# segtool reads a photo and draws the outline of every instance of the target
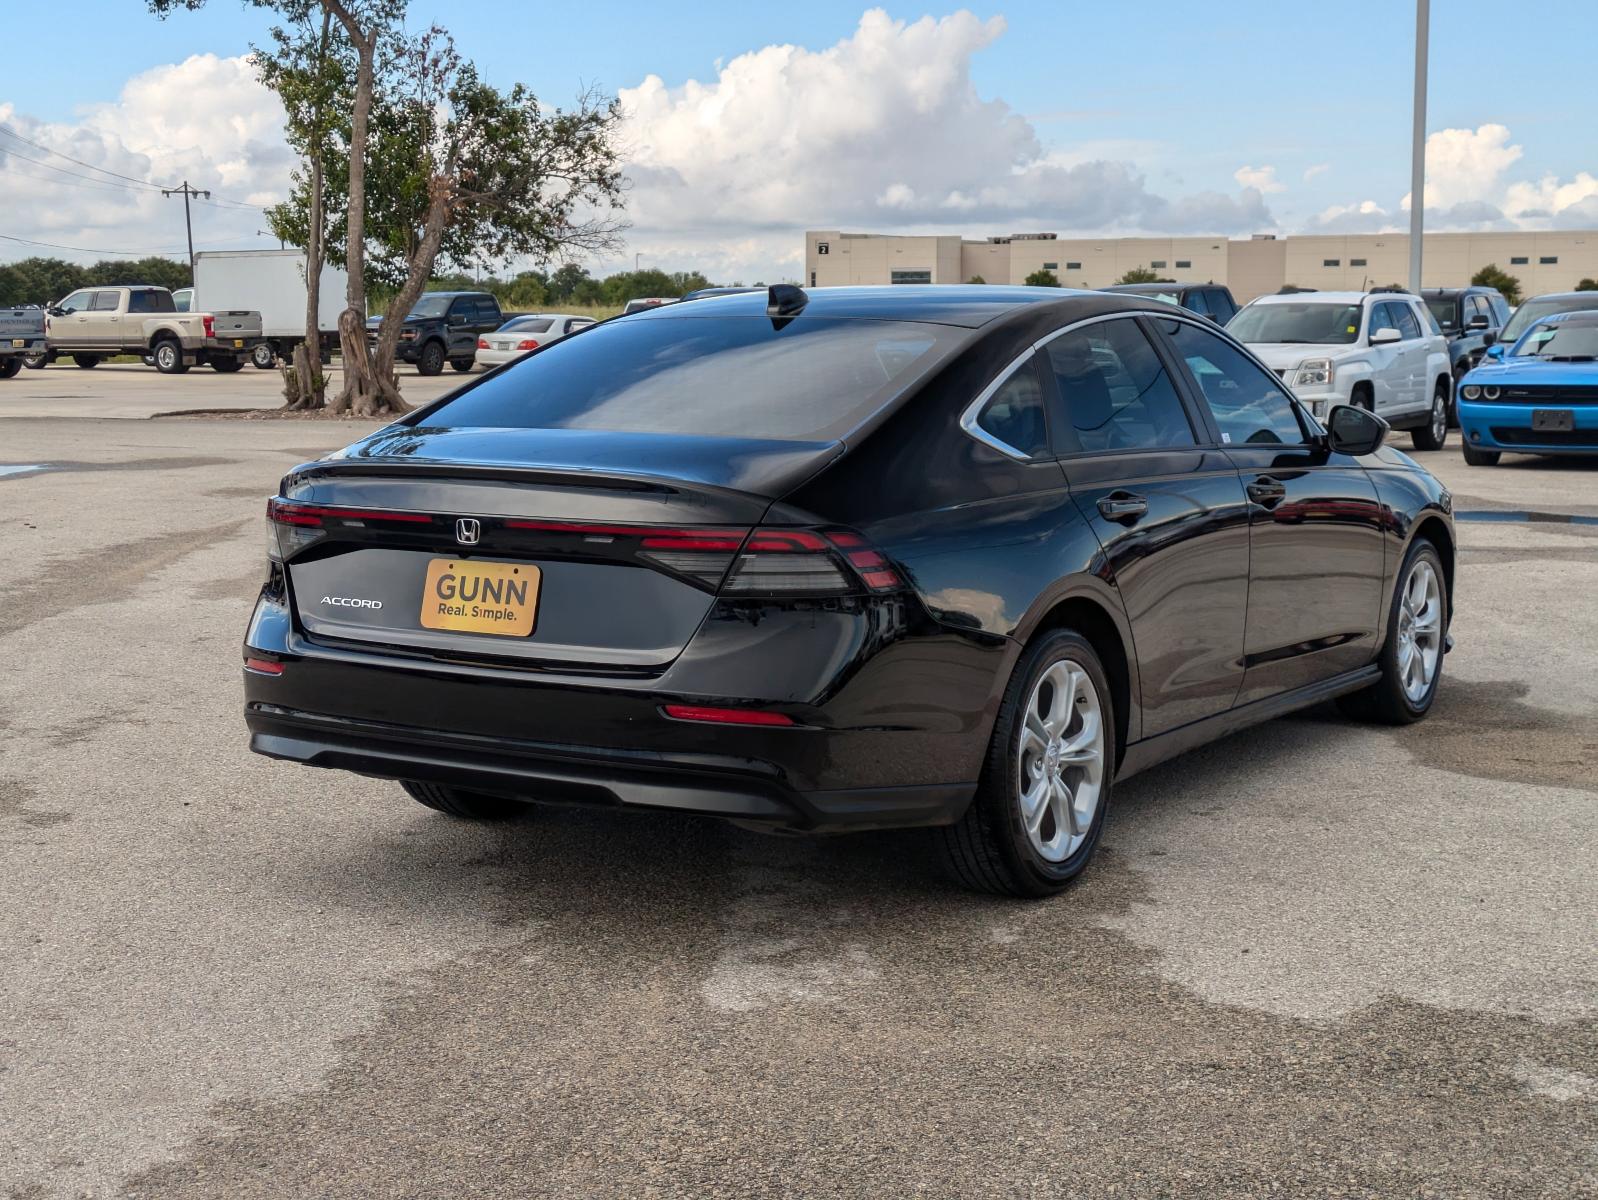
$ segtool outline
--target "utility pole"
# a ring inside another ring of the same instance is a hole
[[[163,189],[163,196],[168,197],[177,194],[183,195],[185,202],[185,218],[192,283],[194,268],[194,256],[190,202],[191,197],[205,197],[209,200],[211,193],[207,190],[193,188],[186,179],[179,188]]]
[[[1419,295],[1422,285],[1425,161],[1425,130],[1426,114],[1430,0],[1416,0],[1416,16],[1410,231],[1409,286],[1411,292]]]

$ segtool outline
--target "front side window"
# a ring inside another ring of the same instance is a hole
[[[1250,304],[1240,311],[1228,325],[1228,332],[1246,344],[1352,344],[1357,339],[1361,316],[1360,306],[1319,301]]]
[[[1209,292],[1211,312],[1218,322],[1224,324],[1229,321],[1236,312],[1236,308],[1228,293],[1218,288]]]
[[[1035,457],[1048,452],[1048,440],[1041,386],[1034,357],[1011,374],[983,407],[977,418],[977,425],[992,437],[1025,456]]]
[[[1090,453],[1195,445],[1192,428],[1173,383],[1148,338],[1133,319],[1113,319],[1068,332],[1047,343],[1046,351],[1063,411],[1055,422],[1060,450],[1065,453]]]
[[[74,313],[87,311],[91,305],[94,293],[85,291],[71,293],[56,306],[65,313]]]
[[[1370,333],[1373,334],[1380,330],[1390,328],[1402,334],[1397,315],[1395,311],[1396,306],[1386,303],[1381,303],[1372,308],[1370,319]]]
[[[1223,339],[1186,322],[1173,322],[1166,330],[1197,383],[1221,433],[1222,443],[1231,445],[1270,444],[1303,444],[1304,433],[1293,405],[1277,379]]]
[[[431,427],[476,427],[574,429],[671,435],[813,441],[834,440],[851,430],[930,370],[944,354],[969,336],[969,331],[939,324],[809,317],[777,323],[763,316],[651,316],[646,319],[605,322],[581,338],[563,338],[432,409],[416,423]],[[703,306],[686,305],[685,314]]]
[[[1210,316],[1212,313],[1206,293],[1203,289],[1194,289],[1187,294],[1186,307],[1192,311],[1201,315]]]

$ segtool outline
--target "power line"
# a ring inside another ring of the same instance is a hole
[[[34,246],[83,253],[138,257],[160,254],[172,254],[180,252],[182,248],[147,249],[138,251],[91,248],[58,244],[19,237],[12,235],[0,234],[0,240],[4,240]]]
[[[0,168],[15,174],[20,178],[26,178],[54,185],[74,187],[83,189],[125,195],[137,195],[142,194],[110,180],[87,182],[77,182],[53,176],[39,175],[20,169],[15,163],[0,161]]]
[[[22,135],[7,125],[0,124],[0,132],[34,147],[78,165],[148,188],[159,189],[160,185],[144,180],[118,173],[75,158]]]
[[[18,152],[13,149],[8,149],[4,151],[7,158],[14,158],[41,166],[45,169],[76,178],[132,191],[134,189],[125,184],[121,184],[70,170]],[[158,191],[162,189],[152,186],[145,189]]]

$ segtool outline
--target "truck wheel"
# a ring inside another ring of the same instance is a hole
[[[210,366],[219,373],[234,373],[242,369],[245,361],[239,357],[218,357],[210,359]]]
[[[149,352],[140,355],[141,363],[146,366],[156,366],[155,356]]]
[[[251,361],[256,368],[262,370],[270,370],[275,366],[277,356],[273,346],[269,343],[263,342],[255,347],[251,355]]]
[[[438,376],[442,371],[445,359],[445,348],[441,342],[434,341],[426,344],[423,348],[419,357],[417,367],[419,374],[423,376]]]
[[[1467,442],[1462,447],[1464,460],[1467,465],[1476,466],[1494,466],[1498,464],[1501,458],[1501,450],[1485,450],[1474,448]]]
[[[10,379],[19,373],[23,364],[21,356],[13,356],[0,359],[0,379]]]
[[[53,361],[53,356],[46,352],[39,352],[22,356],[23,365],[29,369],[36,370],[42,369]]]
[[[470,371],[474,365],[474,359],[451,359],[450,364],[451,368],[457,372],[464,373]]]
[[[90,354],[73,354],[73,360],[79,368],[86,369],[91,369],[97,366],[101,360],[99,356]]]
[[[176,340],[168,338],[158,342],[153,350],[155,366],[160,373],[173,375],[184,373],[190,368],[184,361],[181,347]]]
[[[1432,405],[1425,425],[1414,429],[1411,434],[1413,445],[1417,450],[1434,451],[1441,449],[1445,444],[1448,430],[1447,413],[1449,398],[1449,385],[1446,379],[1439,379],[1435,387]]]

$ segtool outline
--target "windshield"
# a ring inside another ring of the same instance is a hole
[[[427,426],[553,428],[807,441],[836,440],[931,368],[941,353],[962,341],[967,331],[934,324],[816,318],[774,321],[764,316],[683,317],[602,324],[579,338],[562,339],[443,404],[424,419]]]
[[[408,315],[412,318],[430,318],[444,316],[453,297],[448,295],[438,295],[428,296],[424,295],[415,304]]]
[[[1458,325],[1458,303],[1454,298],[1440,297],[1432,297],[1425,300],[1427,307],[1442,330],[1446,331],[1455,329]]]
[[[1507,345],[1512,345],[1534,324],[1549,316],[1562,312],[1598,310],[1598,291],[1572,296],[1547,296],[1530,299],[1518,307],[1501,333],[1499,340]]]
[[[1351,344],[1357,339],[1361,318],[1360,305],[1308,301],[1248,305],[1226,325],[1227,331],[1246,344],[1274,343]]]
[[[1511,350],[1512,357],[1532,357],[1554,361],[1598,361],[1598,324],[1573,324],[1561,322],[1548,322],[1534,326]]]
[[[520,317],[509,320],[499,328],[496,332],[545,332],[549,330],[553,322],[552,318]]]

